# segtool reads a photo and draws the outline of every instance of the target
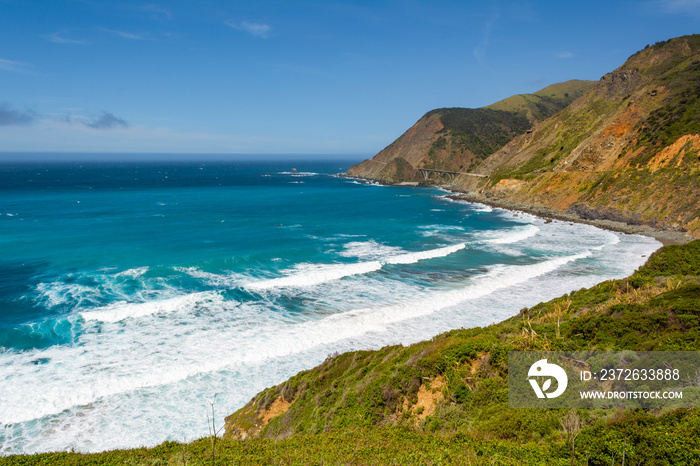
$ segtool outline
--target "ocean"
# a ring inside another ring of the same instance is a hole
[[[418,342],[450,329],[490,325],[516,314],[523,308],[608,279],[628,276],[661,244],[651,238],[615,233],[580,224],[543,220],[529,215],[448,199],[449,192],[436,188],[382,186],[337,176],[358,160],[277,161],[4,163],[0,169],[0,455],[73,450],[86,452],[160,444],[164,440],[190,441],[209,434],[207,420],[213,402],[217,426],[261,390],[322,362],[331,353]]]

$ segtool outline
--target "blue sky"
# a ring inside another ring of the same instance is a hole
[[[646,45],[673,37],[700,32],[700,0],[598,1],[573,2],[559,1],[210,1],[0,0],[0,152],[73,152],[303,154],[350,154],[370,157],[388,145],[430,109],[442,107],[481,107],[515,94],[536,91],[550,84],[571,79],[599,79]]]

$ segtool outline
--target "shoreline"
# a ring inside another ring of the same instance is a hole
[[[678,231],[658,229],[649,225],[634,225],[622,222],[604,219],[585,219],[576,214],[542,206],[534,206],[506,200],[493,200],[474,195],[452,191],[456,194],[445,196],[453,200],[481,204],[496,208],[518,211],[534,215],[543,219],[565,221],[576,223],[591,225],[606,230],[629,234],[635,234],[654,238],[664,246],[686,244],[696,239],[686,233]]]
[[[485,205],[491,207],[527,213],[544,219],[555,220],[591,225],[603,229],[628,234],[635,234],[654,238],[664,246],[686,244],[696,239],[688,233],[679,231],[662,229],[643,224],[635,225],[618,221],[603,219],[586,219],[577,214],[542,206],[535,206],[507,200],[488,198],[472,193],[458,191],[448,186],[438,185],[431,185],[414,182],[388,183],[376,180],[342,174],[341,177],[350,178],[370,183],[374,183],[388,186],[407,187],[436,187],[451,193],[444,197],[454,200]]]

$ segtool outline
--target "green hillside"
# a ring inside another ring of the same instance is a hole
[[[543,89],[532,94],[519,94],[490,105],[484,108],[512,112],[526,117],[533,124],[538,123],[553,115],[567,106],[594,86],[597,83],[593,81],[572,80],[565,82],[551,85]]]

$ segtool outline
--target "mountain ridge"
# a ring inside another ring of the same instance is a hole
[[[594,84],[589,81],[574,80],[549,86],[533,94],[521,94],[513,96],[486,107],[475,109],[453,107],[430,110],[401,136],[374,157],[350,168],[347,175],[390,183],[401,182],[417,182],[423,179],[417,168],[429,168],[465,172],[516,136],[529,130],[534,124],[564,108]]]

